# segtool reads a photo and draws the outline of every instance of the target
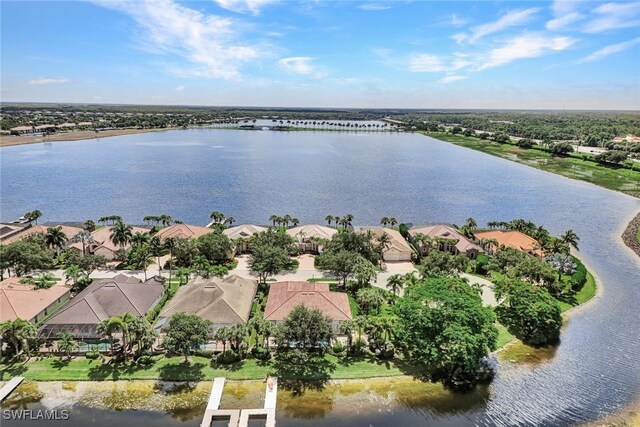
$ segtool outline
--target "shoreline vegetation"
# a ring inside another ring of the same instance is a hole
[[[640,257],[640,213],[638,213],[629,223],[624,231],[622,235],[622,240],[636,255]]]
[[[90,130],[73,131],[69,132],[55,133],[45,136],[41,134],[16,136],[13,135],[0,137],[0,147],[34,144],[39,143],[78,141],[85,140],[98,139],[117,136],[166,131],[180,129],[175,127],[169,128],[152,128],[148,129],[126,128],[96,131]]]
[[[589,160],[580,153],[571,153],[564,155],[556,155],[537,147],[521,148],[512,143],[501,144],[493,141],[483,140],[478,137],[443,132],[419,131],[423,135],[505,159],[569,178],[587,182],[612,190],[621,192],[636,198],[640,197],[640,170],[623,168],[625,167],[604,166],[594,161]]]

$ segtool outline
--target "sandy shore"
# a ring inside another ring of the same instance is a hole
[[[41,135],[7,136],[0,137],[0,147],[47,142],[64,141],[73,141],[103,138],[124,135],[144,133],[164,131],[178,129],[176,128],[156,128],[152,129],[118,129],[101,131],[97,133],[94,131],[75,131],[51,134],[45,137]]]

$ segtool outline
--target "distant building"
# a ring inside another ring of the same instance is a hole
[[[399,232],[393,229],[381,227],[358,227],[357,231],[365,233],[369,230],[375,238],[378,238],[384,234],[388,235],[390,239],[389,245],[383,252],[383,258],[385,262],[411,261],[411,256],[413,252],[413,248],[409,244]]]
[[[492,230],[490,231],[484,231],[474,232],[475,237],[479,240],[494,240],[498,243],[496,244],[489,245],[491,250],[493,251],[497,250],[500,246],[511,247],[528,254],[540,257],[543,257],[544,253],[539,247],[538,241],[527,235],[518,231],[508,231]]]
[[[320,253],[323,245],[318,243],[318,239],[326,240],[330,240],[332,236],[338,233],[337,229],[319,225],[304,225],[287,229],[286,233],[293,237],[298,241],[299,247],[302,252]]]
[[[32,323],[36,323],[44,319],[70,298],[70,288],[58,283],[47,289],[35,289],[35,285],[20,283],[21,278],[15,277],[10,277],[0,282],[0,322],[11,321],[19,318],[28,321]]]
[[[422,234],[430,238],[435,240],[435,245],[431,246],[420,247],[422,255],[426,255],[434,247],[441,251],[448,252],[454,254],[461,254],[473,259],[477,257],[479,253],[483,252],[482,248],[463,235],[456,229],[447,225],[438,224],[426,226],[418,227],[413,227],[408,231],[412,238],[418,234]]]
[[[243,253],[250,252],[249,240],[254,234],[262,232],[267,231],[266,227],[248,224],[244,224],[239,226],[227,228],[223,232],[226,236],[236,244],[236,253]]]
[[[163,240],[169,238],[178,238],[180,239],[197,238],[210,233],[212,233],[216,230],[209,228],[181,223],[179,224],[175,224],[161,229],[154,235]]]

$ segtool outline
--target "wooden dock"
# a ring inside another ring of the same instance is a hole
[[[14,377],[3,387],[0,390],[0,402],[3,402],[8,395],[19,385],[21,384],[24,379],[23,377]]]
[[[275,413],[277,397],[277,378],[271,377],[268,379],[265,390],[264,407],[256,409],[244,409],[240,410],[236,409],[223,410],[219,409],[220,403],[225,382],[225,378],[218,377],[214,379],[211,392],[202,422],[200,427],[211,427],[211,423],[215,420],[228,420],[228,427],[247,427],[250,418],[266,418],[265,427],[275,427]]]

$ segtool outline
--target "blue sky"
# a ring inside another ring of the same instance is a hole
[[[3,101],[317,107],[452,108],[640,109],[640,1],[592,2],[583,1],[527,2],[512,1],[390,2],[241,0],[205,0],[188,2],[173,0],[1,1],[1,96]]]

